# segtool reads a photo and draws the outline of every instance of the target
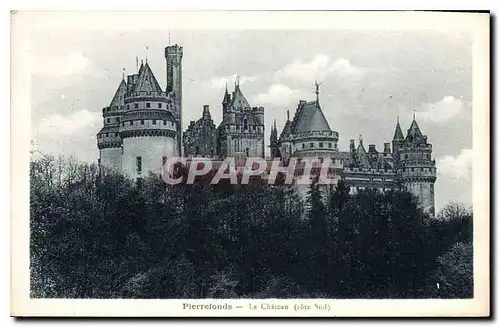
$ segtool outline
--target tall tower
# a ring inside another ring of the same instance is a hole
[[[436,169],[435,160],[432,159],[432,145],[427,142],[427,136],[422,133],[414,117],[405,139],[401,144],[398,143],[395,165],[398,179],[402,187],[419,198],[422,208],[433,217],[435,214],[434,189],[434,184],[436,180]]]
[[[182,67],[183,47],[176,45],[170,45],[165,48],[167,80],[166,93],[173,96],[174,105],[172,111],[173,114],[178,123],[178,130],[179,136],[177,145],[179,154],[182,155],[182,144],[181,140],[182,126]]]
[[[280,156],[279,151],[278,140],[277,133],[276,120],[274,120],[274,125],[271,127],[270,142],[271,158],[275,158]]]
[[[405,139],[400,126],[399,119],[399,115],[397,119],[397,124],[395,130],[394,136],[393,137],[392,144],[393,158],[394,162],[397,162],[399,158],[398,156],[399,152],[398,153],[399,147],[400,149],[403,144]]]

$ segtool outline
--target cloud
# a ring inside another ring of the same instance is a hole
[[[460,99],[458,99],[452,96],[446,96],[439,101],[435,103],[427,103],[422,106],[418,111],[418,118],[421,119],[431,121],[438,123],[443,123],[448,121],[461,115],[464,108],[464,102]]]
[[[282,78],[289,78],[296,81],[307,82],[311,82],[315,80],[324,80],[329,75],[336,75],[340,77],[362,77],[365,71],[361,68],[353,65],[348,59],[343,58],[339,58],[333,61],[328,56],[321,54],[315,56],[310,62],[304,62],[300,60],[297,60],[286,66],[282,69],[276,72],[274,76],[275,80],[278,80]]]
[[[39,137],[46,137],[51,138],[72,136],[83,133],[92,135],[98,132],[96,131],[91,131],[92,128],[97,128],[102,122],[101,114],[98,112],[91,112],[84,109],[75,112],[69,115],[64,116],[59,114],[53,114],[46,118],[42,118],[36,132]]]
[[[226,84],[230,86],[234,84],[236,80],[236,75],[228,75],[230,76],[213,77],[211,80],[204,83],[204,86],[210,88],[222,89],[225,88]],[[260,78],[257,76],[239,76],[239,84],[241,85],[258,80]]]
[[[272,84],[265,93],[256,94],[253,98],[253,103],[260,104],[271,104],[279,106],[284,106],[289,104],[297,99],[300,91],[290,89],[288,86],[281,84]]]
[[[471,178],[472,171],[473,153],[473,149],[462,149],[459,155],[455,157],[450,155],[444,156],[437,159],[437,165],[438,173],[441,175],[449,176],[455,179],[462,180],[470,180]]]
[[[47,76],[65,76],[85,73],[92,69],[93,65],[92,61],[81,52],[77,51],[65,55],[59,56],[33,56],[32,70],[33,74]]]

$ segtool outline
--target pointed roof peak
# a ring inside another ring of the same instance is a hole
[[[397,123],[394,134],[393,139],[393,141],[403,141],[404,139],[404,135],[403,135],[399,121],[399,115],[397,118]]]
[[[331,129],[324,115],[324,114],[317,101],[309,101],[311,102],[300,101],[298,110],[293,122],[293,132],[296,133],[314,131],[331,131]]]
[[[125,95],[127,91],[127,85],[124,79],[122,79],[118,87],[112,100],[110,104],[110,107],[115,106],[121,106],[125,105],[124,100]]]
[[[141,63],[141,67],[139,73],[138,79],[133,92],[162,92],[162,90],[149,65],[146,61],[146,64]]]

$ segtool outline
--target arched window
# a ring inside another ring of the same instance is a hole
[[[246,117],[243,121],[243,126],[244,130],[248,130],[248,122]]]

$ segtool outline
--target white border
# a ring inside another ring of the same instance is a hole
[[[471,300],[271,300],[191,300],[190,303],[241,303],[246,308],[248,302],[311,303],[327,302],[334,310],[330,312],[312,311],[306,315],[323,316],[480,316],[489,314],[489,51],[489,18],[487,14],[423,12],[206,12],[199,11],[182,12],[116,12],[17,12],[12,18],[11,135],[11,180],[11,315],[36,316],[227,316],[224,311],[182,311],[182,304],[187,300],[44,300],[29,298],[29,219],[28,210],[29,188],[28,174],[29,162],[29,130],[30,112],[29,47],[29,32],[31,28],[47,27],[60,28],[127,29],[212,29],[216,30],[237,29],[287,29],[300,27],[300,29],[345,29],[418,30],[422,29],[445,30],[471,30],[474,38],[473,57],[473,140],[474,159],[473,168],[474,250],[475,298]],[[229,316],[300,316],[305,313],[241,309],[229,312]],[[289,22],[301,22],[298,26],[291,26]],[[135,24],[129,24],[132,17]]]

